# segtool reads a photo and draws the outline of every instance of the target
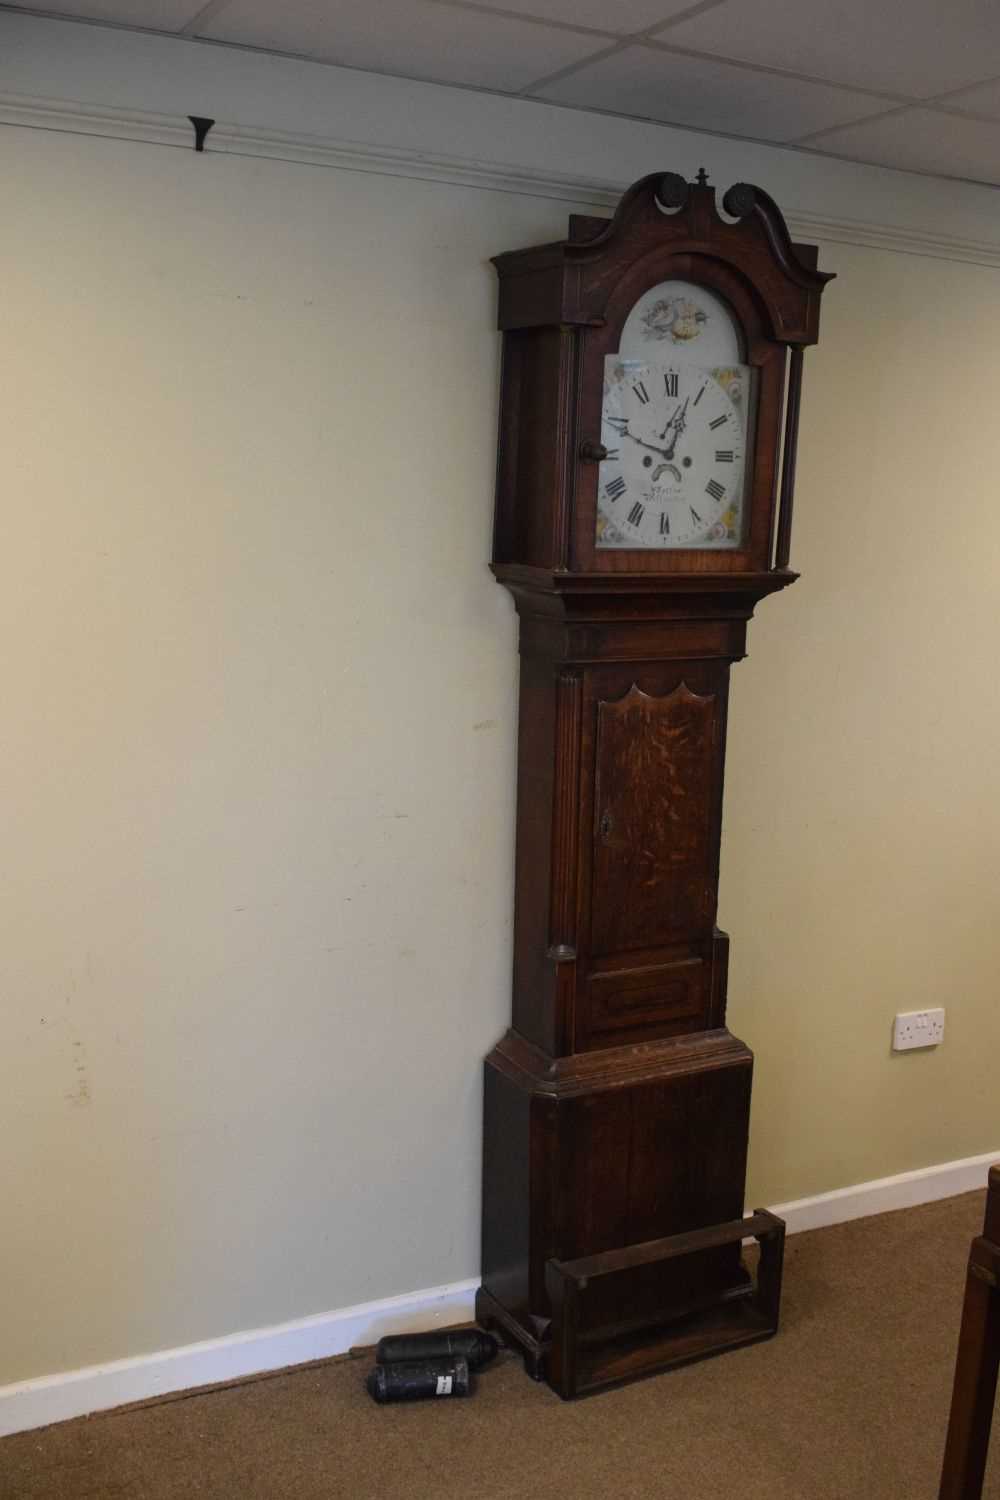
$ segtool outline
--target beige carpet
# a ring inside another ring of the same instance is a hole
[[[367,1361],[335,1361],[225,1389],[64,1424],[0,1441],[1,1500],[284,1500],[521,1500],[534,1495],[570,1500],[835,1500],[935,1500],[969,1240],[981,1229],[983,1196],[976,1194],[795,1237],[788,1241],[783,1329],[776,1340],[570,1405],[527,1379],[518,1360],[508,1354],[480,1377],[477,1394],[469,1400],[376,1408],[362,1388]],[[1000,1500],[1000,1463],[994,1450],[985,1494]]]

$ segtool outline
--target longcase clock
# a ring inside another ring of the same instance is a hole
[[[493,571],[517,602],[521,655],[512,1028],[486,1061],[482,1286],[476,1315],[523,1352],[528,1370],[568,1397],[768,1336],[777,1328],[784,1225],[764,1211],[743,1217],[753,1054],[726,1029],[727,939],[716,917],[729,666],[744,655],[746,625],[758,600],[790,584],[789,542],[803,347],[816,342],[823,275],[815,247],[793,243],[777,206],[763,191],[738,183],[721,203],[701,172],[695,183],[664,173],[636,182],[610,220],[572,216],[567,241],[497,256],[504,355]],[[741,1243],[756,1238],[761,1250],[752,1272]]]

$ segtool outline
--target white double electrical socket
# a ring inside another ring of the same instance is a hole
[[[898,1051],[936,1046],[943,1040],[945,1015],[943,1007],[926,1010],[902,1013],[897,1014],[894,1021],[892,1050]]]

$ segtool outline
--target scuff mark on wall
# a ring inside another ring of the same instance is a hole
[[[91,1103],[91,1088],[83,1042],[77,1039],[72,1042],[73,1071],[76,1077],[73,1085],[64,1096],[68,1103],[77,1107],[85,1106]]]

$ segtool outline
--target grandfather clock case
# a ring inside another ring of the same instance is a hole
[[[568,1398],[773,1335],[778,1326],[784,1225],[764,1210],[743,1217],[753,1054],[726,1029],[727,937],[716,924],[729,668],[745,654],[746,626],[758,601],[793,582],[789,546],[803,348],[816,342],[823,284],[814,246],[793,243],[778,208],[764,191],[737,183],[721,202],[701,171],[693,184],[670,172],[637,181],[610,220],[572,215],[566,241],[497,256],[503,355],[493,572],[515,599],[521,635],[512,1027],[485,1062],[483,1262],[476,1317],[523,1353],[528,1371]]]

